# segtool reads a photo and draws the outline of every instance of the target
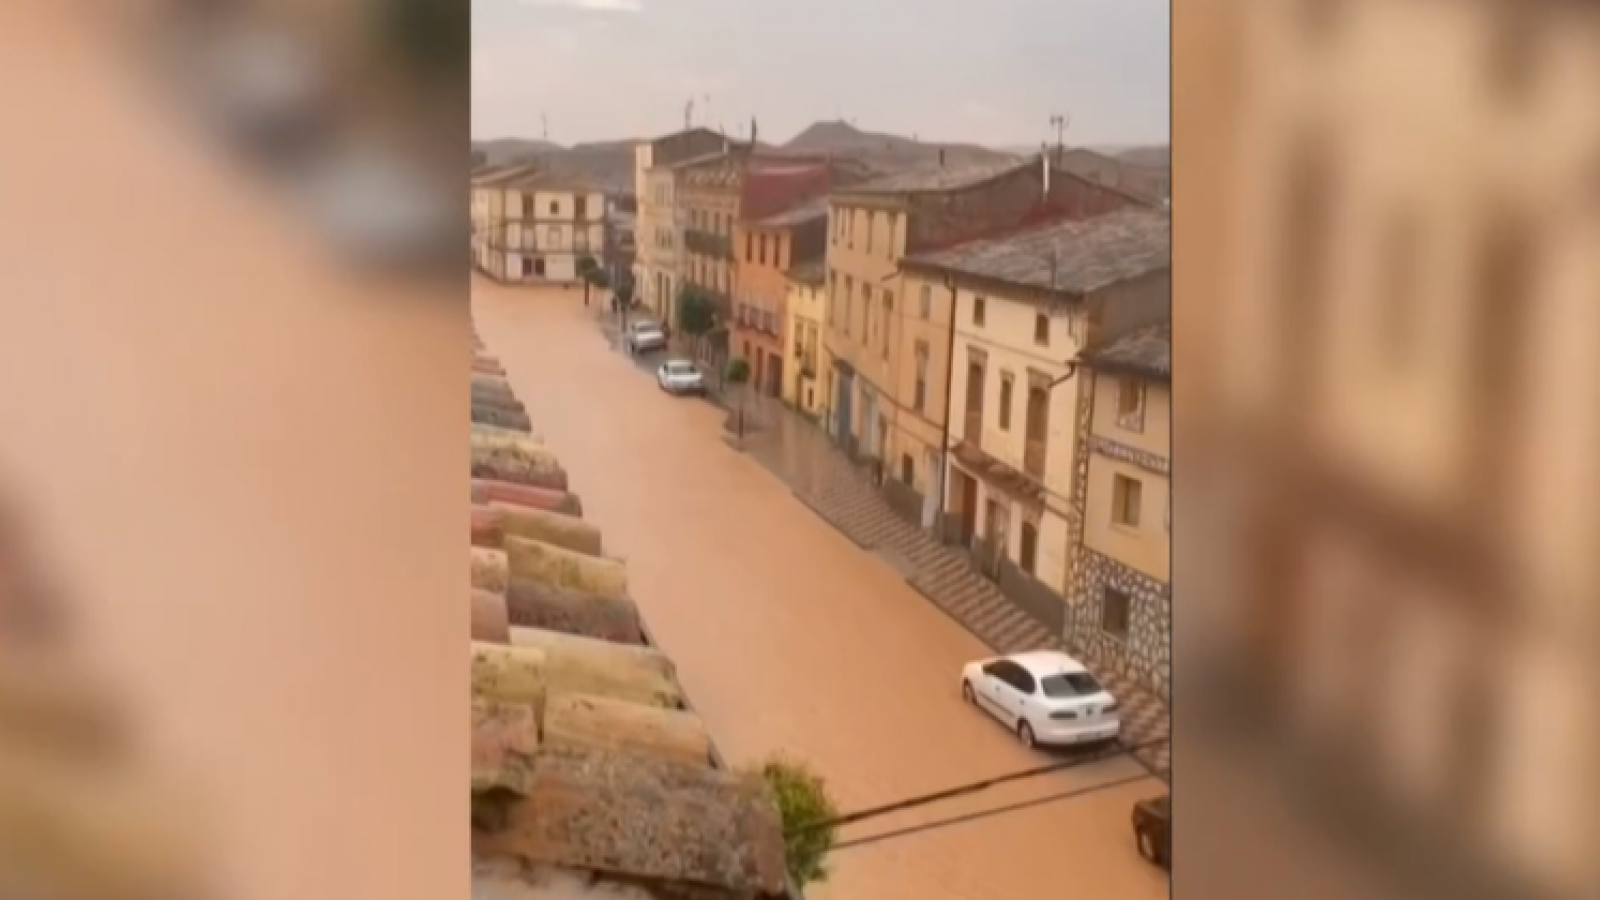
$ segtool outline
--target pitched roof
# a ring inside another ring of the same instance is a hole
[[[903,261],[904,267],[970,275],[1022,286],[1080,295],[1126,280],[1170,267],[1170,217],[1163,212],[1141,208],[1127,208],[1088,219],[1059,219],[1024,228],[1001,236],[971,241],[941,250],[915,255]]]
[[[790,228],[828,217],[828,202],[824,196],[809,201],[793,208],[752,222],[753,227],[765,229],[775,229]]]
[[[801,262],[791,266],[787,273],[791,281],[812,285],[819,285],[825,283],[826,264],[824,259],[819,258]]]
[[[1125,333],[1099,346],[1089,348],[1081,354],[1081,360],[1092,368],[1109,373],[1125,373],[1168,382],[1171,376],[1171,322],[1167,321],[1145,326]]]
[[[609,189],[582,176],[534,170],[515,174],[497,182],[494,186],[525,191],[533,190],[590,193],[607,193]]]
[[[533,172],[537,172],[539,167],[537,163],[522,162],[490,167],[490,168],[472,177],[472,185],[476,187],[498,187],[511,180]]]
[[[952,167],[940,166],[920,166],[863,182],[838,190],[837,195],[870,195],[947,192],[973,187],[1018,170],[1036,165],[1035,160],[1021,162],[1013,161]]]

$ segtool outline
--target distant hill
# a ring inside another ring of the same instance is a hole
[[[949,144],[919,141],[903,136],[862,130],[844,121],[825,121],[810,125],[779,149],[789,152],[829,153],[861,161],[879,170],[890,171],[938,162],[942,149],[946,165],[957,166],[1004,162],[1013,158],[1012,154],[972,144]]]
[[[472,142],[472,150],[483,153],[488,164],[495,165],[516,161],[535,153],[541,153],[564,150],[560,145],[552,142],[536,139],[505,138]]]
[[[1112,155],[1128,164],[1146,167],[1164,169],[1170,168],[1170,145],[1121,148],[1112,151]]]

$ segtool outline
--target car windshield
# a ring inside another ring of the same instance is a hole
[[[653,322],[635,323],[634,327],[635,333],[648,333],[661,331],[660,326]]]
[[[686,375],[695,373],[695,370],[691,363],[680,361],[673,361],[666,364],[665,369],[669,375]]]
[[[1044,696],[1056,699],[1069,698],[1092,695],[1101,692],[1102,688],[1093,676],[1085,671],[1075,673],[1060,673],[1046,676],[1041,679],[1040,683]]]

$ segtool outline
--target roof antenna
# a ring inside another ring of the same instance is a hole
[[[684,127],[687,131],[692,128],[693,113],[695,104],[692,97],[686,104],[684,110]]]

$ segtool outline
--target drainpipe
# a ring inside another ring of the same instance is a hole
[[[940,506],[938,519],[940,532],[939,537],[941,545],[945,542],[944,518],[948,511],[948,497],[950,462],[949,456],[951,425],[951,393],[953,386],[953,373],[956,363],[954,358],[955,324],[957,313],[957,295],[953,277],[947,274],[944,277],[944,285],[949,292],[950,308],[947,329],[947,368],[945,386],[945,410],[941,441],[940,496]]]

